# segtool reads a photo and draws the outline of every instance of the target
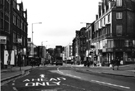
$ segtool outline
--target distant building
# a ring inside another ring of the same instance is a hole
[[[72,46],[73,46],[72,51],[73,49],[73,55],[72,53],[73,57],[73,58],[76,62],[83,63],[85,57],[86,49],[86,32],[85,34],[86,30],[86,27],[81,28],[80,30],[76,31],[76,35],[73,41]]]
[[[73,59],[72,54],[72,45],[70,44],[66,46],[65,49],[65,58],[66,60],[70,60]]]

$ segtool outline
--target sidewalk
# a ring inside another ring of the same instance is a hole
[[[82,66],[73,66],[76,70],[88,72],[99,73],[113,75],[123,76],[128,77],[135,77],[135,64],[131,64],[133,65],[124,65],[119,67],[119,69],[118,71],[116,67],[115,66],[115,71],[114,69],[113,71],[111,67],[85,67],[81,65]]]
[[[11,79],[15,77],[20,76],[23,74],[24,74],[24,72],[29,70],[33,67],[29,66],[23,66],[25,67],[21,67],[21,71],[20,72],[20,67],[13,67],[12,70],[6,69],[1,69],[1,82],[4,81]],[[33,68],[35,68],[34,66]]]

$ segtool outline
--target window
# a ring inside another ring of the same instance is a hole
[[[116,34],[117,36],[121,36],[122,34],[122,25],[116,25]]]
[[[135,40],[133,40],[133,47],[135,47]]]
[[[17,21],[17,25],[20,29],[20,17],[18,16]]]
[[[3,0],[0,0],[0,6],[2,4],[3,6]]]
[[[13,24],[17,25],[16,24],[16,16],[14,12],[13,17]]]
[[[24,42],[23,40],[24,46],[26,46],[25,43],[25,37],[23,38]]]
[[[14,31],[13,36],[13,43],[16,43],[16,33]]]
[[[110,47],[113,48],[114,46],[114,41],[112,39],[111,42]]]
[[[107,43],[107,48],[110,48],[110,40],[108,40]]]
[[[6,20],[4,23],[5,29],[4,30],[8,32],[10,32],[9,28],[9,24]]]
[[[3,19],[0,19],[0,29],[3,29]]]
[[[13,1],[13,8],[16,9],[16,3],[17,2]]]
[[[23,29],[25,33],[26,31],[26,25],[27,24],[23,23]]]
[[[21,20],[21,29],[23,29],[23,20]]]
[[[104,16],[104,26],[106,24],[106,20]]]
[[[107,41],[107,48],[113,48],[114,46],[114,41],[110,39],[110,40]]]
[[[129,40],[125,40],[125,47],[129,47]]]
[[[108,22],[110,22],[110,14],[108,14]]]
[[[117,12],[116,15],[116,19],[122,19],[122,12]]]
[[[100,29],[102,26],[102,18],[100,21]]]
[[[116,0],[116,6],[120,7],[121,5],[122,7],[122,0]]]

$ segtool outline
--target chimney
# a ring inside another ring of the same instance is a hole
[[[98,15],[96,15],[96,20],[98,20]]]
[[[99,2],[98,9],[98,13],[99,13],[98,15],[100,18],[101,14],[101,9],[102,11],[101,6],[101,4],[103,3]]]

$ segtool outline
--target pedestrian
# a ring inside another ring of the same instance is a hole
[[[20,52],[18,54],[18,63],[21,68],[22,60],[22,56]]]
[[[120,63],[120,59],[118,57],[116,61],[117,69],[118,71],[119,69]]]
[[[115,60],[113,59],[111,60],[112,68],[114,71],[115,64]]]

